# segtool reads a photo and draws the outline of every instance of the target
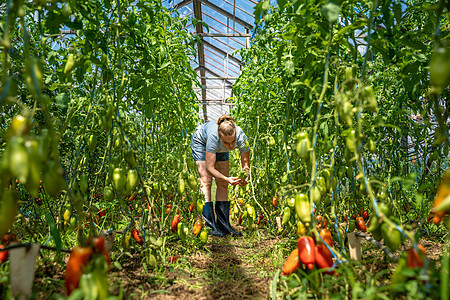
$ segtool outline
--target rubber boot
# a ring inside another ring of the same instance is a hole
[[[212,233],[208,231],[208,234],[215,236],[223,237],[225,234],[218,229],[215,220],[213,208],[213,203],[211,202],[206,202],[203,207],[203,209],[202,216],[204,220],[206,225],[212,229]]]
[[[236,236],[242,236],[242,234],[231,227],[229,219],[230,206],[230,202],[228,201],[216,201],[215,209],[217,217],[217,226],[219,230],[226,234],[230,233]]]

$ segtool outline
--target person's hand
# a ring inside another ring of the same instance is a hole
[[[228,180],[229,184],[233,185],[234,186],[238,184],[240,184],[241,181],[242,180],[237,177],[228,177]]]

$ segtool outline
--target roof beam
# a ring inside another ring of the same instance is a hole
[[[184,0],[179,3],[174,5],[173,6],[174,9],[178,9],[183,7],[191,3],[192,2],[194,1],[192,0]]]
[[[200,77],[204,77],[206,76],[205,71],[203,68],[205,67],[205,63],[204,48],[202,44],[198,42],[198,60],[200,71]],[[201,3],[197,0],[193,0],[193,3],[194,17],[198,20],[202,21],[202,10]],[[202,101],[203,105],[202,106],[204,117],[205,123],[207,120],[207,106],[205,101],[206,97],[206,90],[202,88]],[[203,27],[202,22],[197,22],[196,26],[196,33],[198,34],[202,34],[203,32]],[[201,84],[202,86],[206,85],[206,81],[205,79],[201,79]]]
[[[197,33],[198,36],[203,37],[239,37],[243,37],[247,38],[252,36],[252,34],[243,34],[239,33],[235,34],[215,33]]]
[[[206,85],[202,86],[204,85],[202,85],[201,89],[225,89],[232,88],[232,85],[223,85],[225,86],[219,85],[214,86],[208,85],[210,86]],[[194,87],[194,89],[199,89],[198,87]]]
[[[221,76],[214,72],[204,66],[200,66],[196,68],[195,71],[200,71],[201,73],[202,69],[205,73],[205,71],[209,73],[214,76],[218,77],[222,77]],[[228,83],[228,84],[233,85],[233,83],[228,80],[226,80],[224,81]],[[205,84],[201,83],[203,84],[201,85],[206,85],[206,81],[205,80]],[[201,77],[206,77],[202,75]],[[202,80],[204,80],[203,78]]]
[[[233,20],[237,23],[247,28],[252,29],[253,29],[253,26],[250,24],[244,21],[232,14],[214,4],[207,0],[198,0],[199,1],[205,5],[216,11],[220,13],[231,20]]]
[[[205,77],[202,79],[209,80],[236,80],[239,78],[237,77]]]
[[[242,65],[242,64],[241,60],[238,59],[232,55],[228,54],[227,52],[212,44],[203,39],[201,39],[202,43],[206,46],[207,46],[217,52],[223,55],[223,56],[227,56],[232,60],[236,62],[240,65]]]

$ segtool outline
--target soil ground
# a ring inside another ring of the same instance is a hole
[[[250,242],[244,237],[234,237],[228,236],[224,238],[210,237],[205,249],[180,258],[174,265],[168,268],[163,279],[160,274],[155,276],[151,274],[143,275],[143,270],[141,266],[132,263],[128,266],[124,265],[122,272],[112,273],[112,282],[119,282],[130,281],[122,287],[127,295],[140,294],[145,298],[160,299],[267,299],[269,292],[269,287],[277,261],[272,255],[274,249],[280,240],[268,237],[260,233],[260,238],[258,242]],[[140,285],[136,286],[136,277],[140,277]]]

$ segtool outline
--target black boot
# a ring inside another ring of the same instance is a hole
[[[223,237],[225,234],[218,229],[216,225],[213,208],[213,203],[211,202],[206,202],[203,207],[203,209],[202,216],[205,221],[205,224],[211,228],[213,232],[207,232],[210,234],[216,236]]]
[[[217,217],[217,226],[219,230],[226,234],[230,233],[237,236],[242,236],[242,233],[239,232],[233,229],[230,224],[229,218],[230,206],[230,202],[228,201],[216,201],[215,209]]]

